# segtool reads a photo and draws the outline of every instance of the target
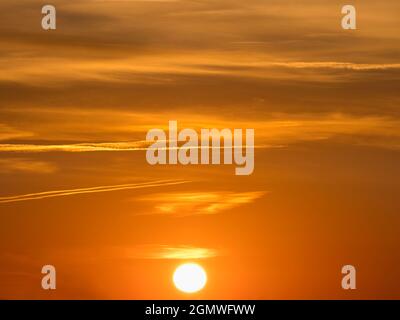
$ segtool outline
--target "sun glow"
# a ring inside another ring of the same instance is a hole
[[[173,281],[178,290],[182,291],[186,293],[193,293],[199,291],[204,288],[207,281],[207,276],[205,271],[200,265],[193,263],[187,263],[179,266],[175,271],[173,277]]]

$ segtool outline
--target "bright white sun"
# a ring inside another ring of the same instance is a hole
[[[187,263],[179,266],[175,271],[173,277],[173,281],[177,289],[186,293],[193,293],[198,291],[202,289],[205,285],[207,281],[207,277],[206,273],[203,268],[199,265],[194,263]]]

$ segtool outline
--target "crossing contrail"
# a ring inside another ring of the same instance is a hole
[[[24,201],[33,200],[37,200],[49,198],[66,196],[84,194],[115,191],[146,188],[181,184],[190,182],[183,180],[158,180],[156,181],[137,183],[116,185],[81,188],[62,190],[46,191],[44,192],[32,193],[21,195],[2,197],[0,197],[0,203],[6,203]]]

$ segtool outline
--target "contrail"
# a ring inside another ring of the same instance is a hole
[[[104,143],[90,143],[50,145],[24,144],[0,144],[0,152],[30,153],[60,152],[69,152],[73,153],[88,152],[119,152],[136,151],[159,150],[179,150],[180,147],[150,148],[151,142],[141,141],[135,142],[126,142]],[[220,146],[221,147],[207,146],[192,146],[190,149],[232,149],[232,147]],[[255,148],[271,148],[273,145],[267,145],[262,145],[252,146]],[[239,147],[246,147],[243,144]]]
[[[34,193],[27,194],[14,196],[0,197],[0,203],[6,203],[23,201],[34,200],[72,195],[105,192],[134,189],[154,187],[173,185],[187,183],[190,181],[180,180],[158,180],[158,181],[130,184],[115,185],[107,186],[103,186],[84,188],[61,190],[50,191]]]
[[[0,144],[0,152],[32,152],[36,153],[47,152],[84,152],[107,151],[140,151],[146,150],[147,145],[145,141],[135,141],[133,142],[121,142],[99,143],[90,143],[68,144],[39,145],[37,144]]]

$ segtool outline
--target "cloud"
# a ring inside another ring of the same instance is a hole
[[[45,58],[30,58],[27,62],[21,61],[17,64],[11,64],[4,62],[0,80],[39,86],[65,85],[66,82],[82,82],[87,81],[113,83],[154,84],[166,84],[179,81],[178,77],[187,76],[195,77],[202,76],[230,76],[251,78],[280,79],[292,80],[301,79],[306,75],[309,80],[319,81],[323,79],[327,81],[337,80],[337,74],[324,75],[322,79],[319,73],[328,70],[342,71],[341,76],[349,80],[350,72],[358,72],[367,71],[372,72],[381,71],[400,70],[400,63],[356,63],[349,61],[299,61],[281,60],[277,57],[272,57],[263,53],[257,52],[250,55],[245,55],[231,51],[192,51],[178,52],[141,55],[114,59],[92,58],[69,59],[62,57],[49,60]],[[287,74],[284,69],[296,69],[300,74]],[[310,69],[314,70],[313,74],[306,73]]]
[[[145,151],[151,148],[148,146],[154,142],[151,141],[145,142],[124,142],[102,143],[63,144],[57,145],[45,145],[23,144],[0,144],[0,152],[20,152],[25,153],[60,152],[99,152],[103,151],[108,152],[114,151],[118,152],[129,151]],[[254,148],[264,148],[275,147],[268,145],[259,145]],[[209,146],[203,147],[198,145],[197,149],[203,148],[212,149],[217,147]],[[166,147],[165,150],[175,149]],[[219,149],[225,148],[222,144]],[[179,149],[179,146],[174,148]]]
[[[0,141],[3,140],[7,140],[21,138],[31,137],[33,134],[33,133],[26,131],[17,129],[10,126],[9,125],[0,123]]]
[[[178,246],[164,245],[144,245],[140,246],[137,246],[133,248],[126,248],[122,249],[122,256],[135,259],[177,259],[181,260],[192,259],[203,259],[216,257],[218,255],[218,251],[215,249],[182,245]]]
[[[346,137],[349,144],[359,144],[360,140],[370,137],[376,137],[372,146],[379,147],[389,147],[388,138],[390,138],[392,143],[392,148],[397,148],[400,141],[400,134],[398,130],[400,123],[398,119],[389,117],[377,116],[358,116],[336,113],[337,114],[303,115],[298,115],[294,116],[286,115],[285,116],[279,115],[269,121],[262,122],[262,130],[256,130],[256,135],[258,132],[258,139],[273,144],[291,144],[304,141],[313,141],[333,139],[337,137]]]
[[[138,141],[136,142],[121,142],[99,143],[90,143],[68,144],[51,144],[47,145],[29,144],[0,144],[0,152],[31,152],[35,153],[46,152],[84,152],[107,151],[132,151],[145,150],[147,149],[146,145],[149,145],[144,141]]]
[[[274,66],[291,68],[300,69],[338,69],[362,71],[384,70],[395,69],[400,69],[400,63],[380,63],[362,63],[340,62],[317,62],[303,62],[296,61],[292,62],[281,62],[265,63],[260,66]]]
[[[156,203],[155,207],[156,213],[163,214],[182,215],[207,214],[215,214],[246,204],[251,203],[265,195],[265,192],[256,191],[250,192],[230,192],[217,191],[213,192],[193,192],[165,193],[153,194],[134,200],[139,200]]]
[[[53,164],[49,162],[41,161],[34,160],[25,158],[8,158],[6,159],[0,159],[0,172],[3,173],[17,172],[34,173],[38,173],[47,174],[56,172],[58,168]]]
[[[134,245],[106,246],[93,248],[84,246],[79,248],[73,247],[66,247],[56,252],[52,253],[53,258],[57,256],[57,252],[62,252],[59,257],[68,261],[75,260],[81,261],[105,259],[110,260],[184,260],[207,259],[219,256],[221,253],[219,249],[186,245],[158,244],[138,244]]]
[[[45,37],[40,29],[34,32],[31,27],[37,23],[32,12],[37,6],[31,1],[18,6],[18,12],[23,15],[22,24],[13,22],[12,16],[5,18],[4,24],[7,28],[0,29],[0,42],[12,42],[12,46],[3,45],[0,61],[1,72],[0,80],[31,86],[64,86],[83,82],[115,84],[167,84],[177,81],[177,76],[187,76],[198,79],[202,76],[229,76],[274,79],[308,79],[316,81],[330,81],[339,78],[333,74],[323,77],[318,73],[328,70],[342,71],[340,78],[350,78],[348,73],[366,71],[372,72],[395,71],[399,69],[399,62],[395,53],[398,49],[397,17],[393,14],[399,7],[398,1],[390,0],[381,8],[370,1],[364,5],[363,17],[364,27],[356,33],[344,33],[340,28],[340,14],[338,4],[322,5],[316,0],[306,6],[288,1],[266,1],[253,0],[245,1],[91,1],[56,1],[62,21],[56,37]],[[281,73],[281,69],[295,69],[300,75]],[[9,11],[14,9],[15,1],[5,1]],[[291,22],[291,28],[287,28],[287,21]],[[306,72],[313,68],[312,75]]]
[[[145,112],[140,114],[120,111],[115,113],[99,110],[91,111],[93,124],[90,128],[97,134],[85,142],[67,144],[49,140],[47,144],[23,143],[16,143],[0,144],[0,152],[28,152],[32,153],[49,152],[110,152],[133,151],[146,151],[152,142],[141,140],[132,141],[96,142],[90,142],[91,139],[99,140],[108,136],[114,137],[121,134],[121,138],[128,138],[133,136],[145,137],[147,130],[158,128],[168,131],[168,121],[172,119],[179,119],[178,123],[179,129],[192,128],[199,132],[203,128],[240,128],[244,129],[249,128],[255,129],[255,148],[267,148],[280,147],[306,141],[318,141],[346,137],[346,144],[363,144],[378,147],[398,149],[400,142],[400,122],[396,117],[390,116],[368,115],[357,115],[341,113],[300,113],[296,114],[280,113],[271,113],[256,117],[251,113],[246,117],[235,119],[218,115],[189,113],[183,111],[155,113]],[[45,127],[52,132],[58,130],[54,140],[61,137],[80,138],[74,127],[75,119],[80,113],[75,114],[73,109],[63,115],[64,124],[71,122],[72,129],[67,124],[63,127],[56,118]],[[35,137],[46,138],[46,131],[36,132]],[[117,131],[122,128],[126,128],[125,132]],[[86,139],[83,134],[80,139]],[[117,128],[115,133],[113,128]]]
[[[57,197],[76,195],[85,194],[117,191],[135,189],[158,187],[187,183],[189,181],[177,180],[161,180],[157,181],[153,181],[149,182],[126,184],[120,185],[100,186],[87,188],[80,188],[64,190],[60,190],[40,192],[33,193],[14,196],[8,196],[0,197],[0,203],[7,203],[24,201],[35,200]]]

